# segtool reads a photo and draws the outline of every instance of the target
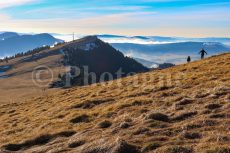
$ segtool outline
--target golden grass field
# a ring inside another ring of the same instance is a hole
[[[10,78],[0,80],[1,86],[0,93],[0,145],[2,153],[12,152],[41,153],[47,152],[52,153],[68,152],[73,153],[132,153],[145,152],[168,153],[230,153],[230,53],[226,53],[199,61],[192,62],[188,64],[179,65],[168,69],[149,72],[136,75],[104,83],[100,83],[83,87],[77,87],[66,89],[45,89],[45,91],[33,85],[30,79],[31,72]],[[56,60],[60,57],[53,56],[48,58],[52,65],[51,59]],[[40,61],[43,64],[48,61]],[[32,69],[33,65],[27,65]]]

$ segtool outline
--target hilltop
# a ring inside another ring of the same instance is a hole
[[[226,153],[230,152],[229,144],[230,140],[229,134],[230,128],[230,78],[230,53],[220,55],[208,58],[203,60],[177,66],[167,69],[143,73],[112,81],[81,87],[51,91],[43,95],[39,95],[10,103],[0,105],[0,136],[1,152],[55,152],[110,153],[136,153],[140,152],[179,153],[188,153],[192,152],[207,153]]]
[[[70,68],[76,67],[83,73],[92,73],[95,75],[87,76],[88,75],[82,76],[71,77],[71,85],[85,85],[86,79],[89,84],[99,82],[103,82],[100,80],[104,79],[108,81],[126,76],[131,73],[136,73],[145,72],[150,70],[144,66],[133,59],[129,57],[125,57],[121,52],[115,49],[109,44],[102,41],[95,36],[89,36],[81,39],[77,42],[70,45],[68,45],[64,48],[62,50],[64,54],[64,64],[72,66]],[[66,75],[65,73],[63,78],[62,76],[62,82],[66,82]],[[122,71],[122,74],[118,75],[119,71]],[[75,76],[74,72],[71,73]],[[76,69],[71,71],[77,71]],[[103,74],[105,76],[102,79]],[[107,73],[107,78],[105,78],[106,76]],[[108,76],[109,72],[110,76]]]

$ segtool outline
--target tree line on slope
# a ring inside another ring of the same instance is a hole
[[[24,52],[17,53],[14,55],[5,57],[2,59],[0,59],[0,62],[4,62],[4,60],[7,64],[8,62],[8,61],[16,58],[30,55],[34,55],[40,53],[40,52],[45,50],[48,49],[52,48],[48,45],[40,47],[38,47],[32,50],[31,50]],[[64,44],[60,42],[60,43],[55,44],[54,46],[58,46],[62,44]]]

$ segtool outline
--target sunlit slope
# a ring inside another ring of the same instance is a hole
[[[52,80],[56,80],[58,78],[58,74],[64,70],[65,69],[60,61],[62,60],[63,56],[59,51],[59,48],[62,46],[58,47],[57,47],[47,50],[45,50],[35,55],[33,55],[37,57],[35,61],[32,55],[30,55],[18,58],[13,59],[8,61],[8,63],[4,62],[0,62],[0,68],[3,67],[8,67],[5,72],[0,75],[0,105],[4,103],[9,103],[21,101],[24,101],[24,99],[32,96],[35,95],[35,96],[43,94],[43,90],[47,88],[47,84]],[[52,71],[53,75],[53,76],[49,73],[44,73],[43,77],[39,79],[42,79],[43,83],[39,84],[34,83],[36,76],[36,70],[42,69],[46,70],[48,68]]]
[[[73,88],[55,92],[13,103],[1,105],[0,110],[0,141],[2,152],[10,152],[14,151],[23,152],[74,152],[93,153],[97,152],[104,153],[110,152],[115,153],[155,152],[178,153],[197,152],[226,153],[230,152],[230,85],[230,53],[226,53],[218,56],[212,57],[199,61],[173,67],[173,68],[140,74],[102,84],[97,84],[89,86]]]

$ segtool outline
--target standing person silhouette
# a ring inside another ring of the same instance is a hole
[[[198,53],[201,54],[201,59],[203,59],[205,54],[207,55],[207,52],[203,49]]]
[[[191,62],[191,58],[192,57],[188,56],[187,61],[188,63]]]

